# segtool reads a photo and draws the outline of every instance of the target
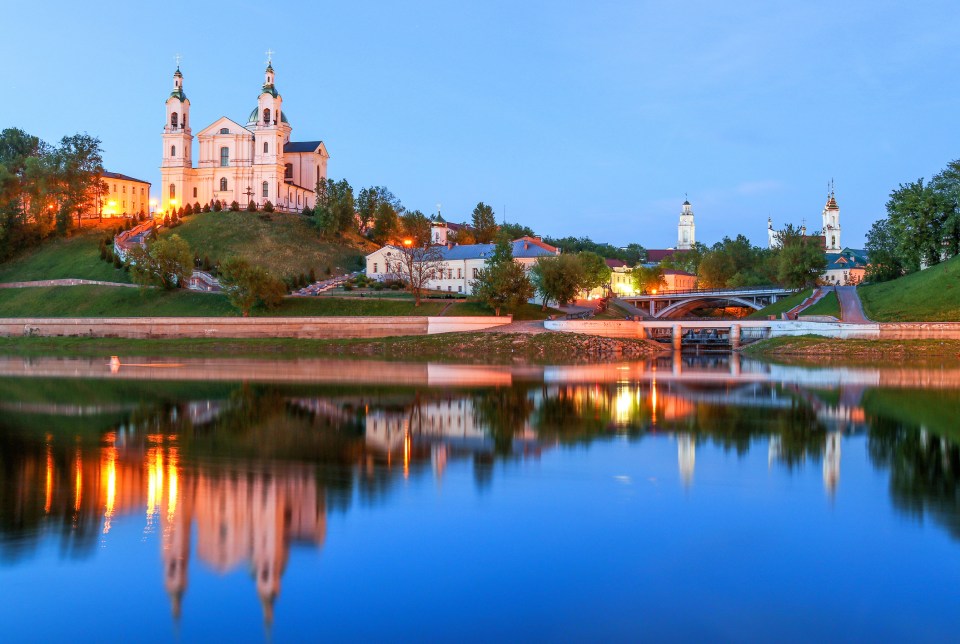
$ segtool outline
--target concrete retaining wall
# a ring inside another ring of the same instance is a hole
[[[880,324],[880,338],[885,339],[960,339],[960,323],[886,323]]]
[[[32,318],[0,319],[0,336],[33,336],[48,337],[67,336],[131,338],[136,339],[159,338],[291,338],[318,339],[369,338],[408,335],[422,335],[455,331],[469,331],[507,324],[512,320],[508,317],[455,317],[400,316],[392,317],[205,318],[201,317],[153,318]]]

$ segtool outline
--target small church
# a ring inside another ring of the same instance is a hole
[[[197,133],[199,153],[197,166],[193,165],[193,137],[190,120],[190,102],[184,90],[184,79],[178,64],[173,76],[173,88],[166,102],[166,118],[163,133],[163,157],[161,167],[161,209],[166,211],[194,203],[207,204],[217,200],[226,205],[236,201],[244,210],[251,201],[259,208],[269,201],[277,211],[297,212],[314,206],[317,184],[326,180],[329,155],[322,140],[296,141],[291,140],[292,127],[275,84],[275,75],[269,51],[268,57],[264,80],[255,106],[244,124],[223,116]]]

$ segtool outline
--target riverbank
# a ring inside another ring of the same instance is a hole
[[[371,358],[392,360],[500,364],[524,363],[537,364],[575,364],[640,359],[664,351],[660,344],[638,339],[615,339],[575,334],[543,333],[448,333],[425,336],[400,336],[371,339],[308,340],[288,338],[247,339],[199,338],[138,340],[117,338],[47,337],[0,338],[0,355],[32,357],[44,356],[97,357],[107,356],[222,357],[255,357],[277,359],[332,357]]]
[[[960,354],[960,340],[944,339],[905,340],[889,339],[869,340],[835,339],[809,335],[805,336],[771,338],[748,346],[741,350],[742,355],[780,361],[826,364],[851,363],[862,364],[902,362],[939,362],[945,359],[955,360]]]

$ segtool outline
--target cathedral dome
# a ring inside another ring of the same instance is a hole
[[[250,115],[248,119],[247,125],[256,125],[259,121],[259,106],[254,108]],[[281,122],[290,125],[286,115],[286,111],[281,111]]]

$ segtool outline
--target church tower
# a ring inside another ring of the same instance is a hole
[[[768,216],[768,228],[767,232],[768,238],[768,248],[771,249],[779,248],[780,246],[779,233],[773,229],[772,218]]]
[[[691,249],[695,243],[695,232],[694,215],[691,205],[687,199],[682,203],[682,210],[678,227],[678,249],[683,250]]]
[[[822,233],[825,239],[826,249],[827,252],[838,252],[842,250],[841,241],[841,230],[839,221],[840,211],[834,195],[834,187],[832,179],[829,186],[827,201],[822,213]]]
[[[183,76],[178,65],[173,77],[173,89],[166,101],[166,118],[163,137],[163,153],[161,169],[162,180],[161,185],[161,209],[165,211],[181,206],[186,202],[187,178],[188,172],[192,167],[192,135],[189,123],[190,102],[183,89]]]
[[[246,127],[254,132],[254,185],[263,187],[257,193],[261,202],[269,200],[276,204],[280,203],[282,183],[288,178],[292,178],[292,165],[289,169],[284,159],[283,146],[289,142],[292,129],[282,109],[282,97],[275,87],[275,74],[270,57],[273,53],[268,51],[268,57],[264,81],[255,110],[251,114]]]

